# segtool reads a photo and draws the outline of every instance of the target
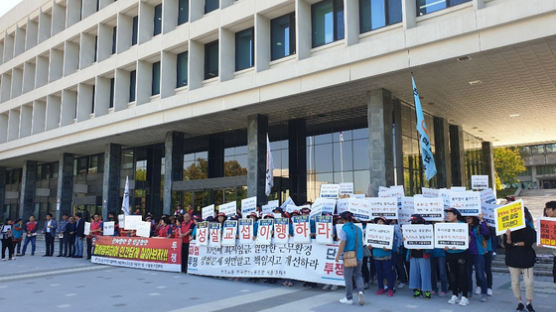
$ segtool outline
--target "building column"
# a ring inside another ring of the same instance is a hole
[[[394,184],[393,141],[392,130],[393,112],[393,108],[390,91],[382,89],[369,91],[368,106],[367,104],[368,113],[367,118],[368,122],[369,140],[369,164],[370,175],[369,196],[377,197],[379,186],[390,186]]]
[[[492,142],[484,141],[482,143],[482,162],[483,160],[482,169],[482,173],[489,176],[489,183],[491,188],[496,192],[496,179],[494,162],[493,147]]]
[[[121,182],[120,180],[121,158],[121,145],[111,143],[106,145],[104,155],[104,163],[103,186],[102,216],[106,221],[108,212],[112,212],[119,214],[121,208],[119,200],[120,198],[120,186]]]
[[[208,161],[208,178],[224,177],[224,137],[220,134],[214,134],[209,136]]]
[[[147,196],[147,210],[151,212],[156,219],[162,216],[161,196],[161,169],[163,153],[163,148],[160,146],[154,146],[147,149],[147,179],[150,191]]]
[[[452,174],[450,150],[450,138],[449,125],[446,119],[435,116],[433,120],[434,125],[435,159],[437,170],[437,175],[438,187],[443,188],[449,188],[452,184]]]
[[[393,111],[393,125],[392,129],[393,133],[393,143],[394,167],[396,168],[395,173],[395,178],[394,185],[404,185],[403,151],[402,128],[401,100],[397,99],[392,99]]]
[[[466,182],[465,173],[465,163],[464,142],[463,131],[461,127],[456,125],[449,125],[450,141],[450,150],[452,173],[452,186],[465,186]]]
[[[5,190],[6,172],[6,168],[4,167],[0,167],[0,208],[3,208],[5,203]]]
[[[306,134],[306,119],[295,119],[288,122],[288,137],[289,159],[289,184],[290,196],[296,204],[303,205],[307,200],[307,157]]]
[[[265,193],[266,161],[266,137],[268,130],[268,117],[265,115],[252,115],[248,117],[247,135],[248,157],[248,179],[247,183],[248,191],[248,197],[257,196],[257,204],[263,204],[267,202],[267,197]]]
[[[56,217],[59,221],[61,216],[65,213],[69,215],[71,214],[72,203],[73,193],[73,177],[74,155],[67,153],[63,153],[60,158],[59,163],[58,175],[57,188]]]
[[[24,162],[22,173],[21,189],[20,200],[19,215],[23,220],[27,220],[33,214],[34,210],[34,205],[36,189],[36,182],[37,172],[38,166],[36,161],[28,160]],[[34,216],[37,218],[39,216]]]
[[[184,134],[180,132],[167,132],[165,140],[165,167],[164,183],[163,206],[163,213],[170,215],[173,203],[172,200],[172,192],[173,182],[183,180],[183,156]]]

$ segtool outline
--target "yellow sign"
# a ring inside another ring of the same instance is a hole
[[[525,228],[526,224],[525,225],[524,207],[522,199],[514,202],[512,202],[506,205],[499,207],[495,209],[496,231],[496,235],[501,235],[505,233],[508,229],[513,231]]]

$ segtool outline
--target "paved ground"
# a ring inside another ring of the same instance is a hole
[[[258,311],[343,311],[405,311],[439,311],[443,312],[458,311],[472,312],[493,309],[497,311],[513,311],[515,305],[511,292],[508,274],[495,274],[494,296],[486,303],[481,303],[474,297],[471,301],[471,305],[464,307],[448,305],[447,298],[434,297],[430,302],[423,299],[413,299],[407,289],[399,290],[393,298],[374,295],[376,285],[366,292],[365,297],[367,303],[365,307],[340,305],[337,300],[343,296],[343,290],[327,291],[300,287],[286,288],[277,285],[193,276],[174,273],[168,273],[92,265],[87,260],[50,257],[41,257],[44,248],[39,248],[36,256],[19,257],[14,261],[0,262],[0,306],[15,308],[19,311],[68,311],[77,309],[81,312],[92,311],[193,311],[197,312],[214,311],[239,311],[243,312]],[[553,311],[556,288],[549,277],[536,277],[536,297],[534,303],[537,311]]]

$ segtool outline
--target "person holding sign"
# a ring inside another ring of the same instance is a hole
[[[448,250],[447,246],[445,249],[446,253],[446,258],[448,266],[448,275],[450,287],[452,293],[452,297],[448,302],[451,304],[455,304],[459,302],[460,305],[465,306],[469,304],[468,293],[468,275],[467,270],[468,254],[467,250],[453,248]],[[446,221],[454,223],[463,223],[461,213],[455,208],[449,208],[445,210]],[[457,298],[461,293],[461,299]]]
[[[556,201],[550,201],[546,203],[545,202],[544,217],[552,218],[556,218]],[[556,282],[556,248],[552,248],[553,258],[553,280],[555,284]],[[542,244],[542,237],[539,242],[537,242],[540,246],[544,246]],[[542,232],[542,225],[540,225],[539,228],[539,232]],[[555,232],[549,230],[548,233],[554,233]]]
[[[409,288],[414,290],[413,297],[416,298],[423,296],[427,299],[431,299],[432,286],[431,281],[431,269],[430,254],[431,250],[427,249],[410,249],[407,256],[409,258],[410,266]],[[418,214],[411,215],[411,224],[426,224],[425,218]]]
[[[355,282],[358,293],[359,304],[364,305],[364,298],[363,291],[364,287],[361,270],[363,255],[363,248],[362,241],[363,237],[361,229],[353,224],[353,216],[351,212],[345,211],[340,214],[340,218],[345,222],[340,233],[339,231],[340,241],[341,241],[334,261],[339,262],[341,254],[343,255],[345,288],[346,293],[345,297],[339,300],[340,303],[347,304],[353,304],[353,286]]]
[[[505,246],[505,262],[509,269],[511,277],[511,284],[513,293],[518,302],[517,311],[525,311],[525,307],[528,312],[535,311],[532,305],[534,290],[534,279],[533,268],[536,258],[536,254],[533,246],[536,241],[536,231],[530,224],[532,224],[532,217],[527,208],[523,208],[527,225],[522,229],[511,231],[509,228],[503,236],[503,242]],[[522,274],[526,290],[526,305],[523,304],[521,295],[520,280]]]
[[[481,294],[481,302],[487,302],[487,290],[484,255],[487,253],[486,242],[489,238],[490,233],[481,213],[478,218],[473,216],[467,216],[466,221],[469,225],[469,259],[467,268],[469,292],[473,292],[473,278],[472,280],[473,266],[475,269],[476,280],[478,285],[477,290],[477,294]]]
[[[395,276],[393,271],[392,258],[392,249],[387,249],[386,247],[378,248],[374,248],[371,243],[367,242],[367,247],[371,250],[375,265],[378,288],[376,294],[379,295],[385,293],[384,286],[384,279],[388,280],[387,281],[387,296],[392,297],[394,293],[393,289],[394,285]],[[384,217],[378,217],[374,219],[375,223],[379,225],[388,225],[388,220]]]

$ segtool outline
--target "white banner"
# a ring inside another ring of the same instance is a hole
[[[279,201],[277,200],[271,200],[273,201],[268,201],[268,203],[267,204],[262,206],[262,214],[265,215],[272,212],[275,208],[279,207]],[[246,217],[245,215],[244,217]]]
[[[250,213],[255,211],[256,210],[257,198],[256,196],[252,197],[251,197],[244,199],[241,200],[241,212],[242,216],[246,216]]]
[[[317,198],[311,207],[311,211],[310,216],[316,216],[321,215],[326,213],[331,214],[333,214],[335,209],[336,203],[336,199],[332,198]]]
[[[293,242],[295,243],[306,244],[311,243],[311,235],[309,217],[307,216],[292,216],[292,222],[294,229],[294,237]]]
[[[214,215],[215,210],[215,206],[213,203],[212,205],[206,206],[201,209],[202,217],[203,220],[205,220],[209,217],[214,217],[215,213]]]
[[[344,286],[343,265],[335,262],[338,245],[322,245],[315,242],[311,244],[262,245],[239,245],[235,247],[224,247],[217,249],[200,246],[194,241],[190,245],[188,274],[223,277],[260,278],[273,278],[290,279],[331,285]]]
[[[434,249],[434,232],[433,225],[411,224],[407,224],[402,226],[402,230],[404,241],[404,247],[407,249]]]
[[[222,243],[221,241],[222,246],[235,246],[236,241],[237,227],[238,221],[236,220],[226,220],[223,225],[222,234]]]
[[[425,197],[439,197],[439,191],[438,189],[434,189],[430,188],[422,187],[422,195]]]
[[[471,183],[472,189],[477,190],[481,190],[489,188],[489,176],[487,175],[472,175],[471,179]]]
[[[138,230],[138,226],[139,228],[141,221],[142,223],[142,216],[140,215],[126,215],[124,221],[126,230]]]
[[[239,222],[239,243],[242,244],[249,244],[253,243],[253,233],[254,229],[253,224],[253,220],[251,219],[240,219]]]
[[[397,197],[387,197],[377,198],[374,197],[370,198],[366,198],[369,204],[371,213],[370,219],[382,216],[389,220],[398,218],[398,201]]]
[[[288,243],[289,241],[289,219],[285,218],[276,218],[274,221],[274,234],[273,243],[277,245],[283,245]]]
[[[115,222],[113,221],[109,221],[111,222],[103,222],[103,236],[113,236],[114,234],[114,230]]]
[[[351,182],[347,183],[340,183],[339,186],[339,195],[346,195],[353,194],[354,192],[354,184]]]
[[[221,205],[219,207],[219,213],[225,213],[227,217],[228,216],[232,216],[236,214],[237,206],[237,205],[236,201],[232,201]]]
[[[136,236],[141,237],[148,238],[150,237],[151,223],[147,221],[140,221],[140,222],[137,227],[136,232]]]
[[[466,187],[462,186],[452,186],[450,189],[450,191],[457,192],[464,192],[466,191]]]
[[[299,207],[294,204],[288,204],[286,207],[285,211],[289,213],[291,213],[296,210],[299,210]]]
[[[414,198],[412,197],[404,197],[402,200],[402,204],[400,209],[398,213],[398,223],[401,224],[409,224],[411,216],[414,212]]]
[[[371,213],[370,206],[369,202],[367,198],[366,199],[348,198],[347,201],[347,208],[346,210],[352,213],[354,218],[357,219],[364,221],[370,221],[371,219]]]
[[[209,242],[208,246],[213,248],[217,248],[221,247],[221,231],[222,233],[221,225],[220,223],[212,222],[210,223],[209,224]]]
[[[84,229],[84,235],[88,235],[90,234],[90,230],[91,224],[90,222],[85,222]]]
[[[340,185],[338,184],[322,184],[321,186],[320,193],[320,197],[325,198],[338,198],[340,189]]]
[[[209,235],[208,222],[201,222],[197,224],[196,234],[196,238],[199,245],[206,246],[208,245],[209,237]]]
[[[470,191],[466,191],[465,194],[465,203],[464,208],[459,212],[464,216],[478,216],[481,212],[481,202],[480,193],[478,192]]]
[[[414,196],[414,214],[420,214],[426,221],[442,221],[444,218],[444,203],[442,198],[436,197],[433,198],[429,197],[425,197],[418,194]]]
[[[487,189],[485,189],[480,192],[481,203],[485,203],[494,204],[496,203],[496,197],[493,190],[489,188]]]
[[[271,243],[272,237],[273,223],[274,219],[260,219],[262,220],[258,220],[258,227],[256,239],[256,245],[270,245]]]
[[[359,198],[355,198],[349,197],[351,198],[341,198],[337,200],[337,203],[336,212],[338,215],[345,211],[348,211],[348,208],[350,200],[354,199],[358,199]]]
[[[481,209],[483,216],[484,221],[488,223],[486,224],[491,227],[495,227],[496,225],[496,221],[495,212],[496,208],[501,207],[495,203],[482,203],[481,208]]]
[[[333,220],[332,216],[317,216],[315,222],[316,220],[316,242],[319,244],[333,244]]]
[[[469,248],[469,225],[466,223],[437,223],[434,225],[435,247],[436,248],[444,249],[446,247],[450,249],[456,249],[465,250]]]
[[[376,224],[372,224],[368,223],[366,227],[366,242],[367,246],[371,245],[374,248],[381,248],[392,249],[393,247],[394,229],[393,225]]]

